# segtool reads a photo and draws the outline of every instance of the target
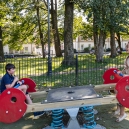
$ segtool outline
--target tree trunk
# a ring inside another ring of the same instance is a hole
[[[120,54],[122,54],[122,49],[121,44],[120,33],[119,32],[115,34],[117,34],[117,36],[116,40],[117,40],[120,51]]]
[[[43,39],[43,34],[41,29],[41,25],[39,11],[39,7],[40,6],[36,6],[37,17],[39,30],[40,39],[41,47],[42,45],[42,50],[43,58],[45,58],[44,44]],[[39,0],[37,0],[37,2],[38,4],[36,5],[39,5]]]
[[[62,55],[60,43],[60,41],[58,29],[57,15],[57,0],[55,0],[55,9],[54,7],[53,0],[51,0],[51,11],[52,23],[52,27],[54,39],[55,47],[56,57],[61,57]]]
[[[69,1],[71,0],[65,0],[65,13],[64,28],[64,59],[63,64],[70,65],[71,65],[75,64],[74,60],[74,56],[73,41],[73,17],[74,3],[72,2]]]
[[[3,44],[2,41],[2,27],[0,25],[0,62],[4,62],[4,60],[5,62],[4,57]]]
[[[114,5],[110,5],[110,22],[111,20],[110,25],[110,43],[111,49],[111,53],[110,57],[113,58],[117,56],[116,46],[115,41],[115,28],[113,24],[112,23],[114,22],[115,10],[115,6]]]
[[[97,55],[97,50],[99,41],[98,38],[98,32],[94,30],[93,34],[94,36],[94,43],[95,51],[95,55]],[[96,29],[95,27],[94,29]],[[94,25],[93,24],[93,26],[94,26]]]
[[[105,41],[105,33],[101,30],[100,29],[100,34],[98,34],[98,28],[96,24],[96,15],[94,15],[93,20],[93,30],[94,42],[95,52],[96,58],[96,62],[102,62],[103,60],[103,47],[104,49],[103,45]]]
[[[93,33],[94,41],[95,55],[97,55],[97,51],[98,41],[99,43],[98,38],[98,28],[96,24],[96,19],[95,10],[93,10]]]
[[[98,33],[98,28],[96,24],[96,17],[94,14],[93,21],[93,30],[94,42],[95,52],[96,58],[96,62],[102,62],[103,52],[103,36],[101,32],[100,33],[100,37]]]
[[[111,27],[110,34],[110,43],[111,49],[111,53],[110,57],[114,58],[115,57],[117,56],[116,48],[115,39],[115,33],[113,29]]]
[[[42,48],[42,50],[43,58],[47,57],[46,56],[44,45],[43,41],[41,44]]]
[[[101,29],[100,31],[99,38],[99,42],[97,46],[97,48],[96,52],[97,50],[96,55],[96,61],[99,62],[103,62],[103,50],[104,52],[103,48],[103,44],[104,38],[105,36],[103,31]]]
[[[106,32],[104,32],[103,39],[103,48],[105,46],[105,42],[106,36]]]

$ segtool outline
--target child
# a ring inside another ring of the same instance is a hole
[[[28,104],[32,104],[32,102],[28,94],[26,94],[27,88],[28,88],[27,85],[22,85],[22,84],[19,80],[18,82],[18,78],[14,76],[15,70],[15,66],[14,65],[9,63],[9,65],[8,63],[5,67],[6,73],[2,78],[1,83],[1,91],[2,93],[5,89],[12,88],[18,84],[18,83],[21,84],[17,89],[18,89],[24,92],[25,96],[26,96],[26,100]]]
[[[18,78],[14,75],[15,71],[15,66],[14,65],[9,63],[10,64],[8,64],[5,66],[6,74],[2,77],[0,89],[1,93],[5,90],[9,88],[13,88],[15,86],[19,83],[21,85],[16,89],[22,90],[26,97],[26,99],[27,104],[32,104],[32,101],[28,93],[26,92],[28,87],[27,86],[27,85],[22,84],[22,82],[18,80]],[[43,110],[42,112],[35,112],[34,114],[35,118],[44,114]]]
[[[115,115],[119,115],[119,117],[115,120],[118,122],[119,122],[126,118],[127,116],[127,114],[125,112],[125,106],[124,108],[121,104],[117,104],[117,109],[114,114]],[[124,66],[125,64],[125,68],[121,71],[118,71],[118,75],[119,74],[121,73],[125,76],[129,75],[129,56],[125,59]],[[129,41],[126,46],[126,51],[129,55]]]

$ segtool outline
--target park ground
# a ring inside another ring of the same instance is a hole
[[[100,81],[97,83],[101,84],[103,82],[102,77],[102,75],[104,71],[102,71],[98,68],[105,69],[108,67],[113,66],[123,65],[123,62],[125,58],[125,55],[121,55],[123,56],[118,56],[117,58],[111,59],[106,57],[105,60],[107,63],[100,64],[96,64],[93,62],[94,56],[84,56],[83,58],[79,57],[79,68],[81,71],[83,67],[83,72],[81,78],[81,80],[83,80],[87,82],[89,80],[95,81],[95,79],[96,79],[100,79],[95,82]],[[115,110],[116,106],[115,104],[108,105],[96,106],[95,109],[96,109],[100,112],[96,115],[95,114],[95,119],[98,118],[100,119],[96,121],[96,122],[106,127],[106,129],[129,129],[129,110],[126,110],[128,116],[126,119],[119,123],[115,122],[116,117],[115,119],[112,115]],[[50,125],[51,121],[51,117],[46,115],[43,116],[35,120],[33,119],[33,115],[32,113],[28,113],[22,118],[18,121],[12,124],[6,124],[0,123],[0,129],[41,129],[48,125]],[[24,73],[33,74],[39,73],[37,74],[40,75],[40,71],[42,73],[46,73],[47,69],[47,63],[44,63],[44,67],[43,67],[40,65],[44,62],[42,61],[46,62],[46,59],[44,60],[37,58],[28,59],[24,58],[26,59],[21,60],[20,65],[21,69],[24,68],[21,72],[24,76]],[[69,75],[68,72],[67,73],[67,78],[64,77],[66,76],[65,74],[61,74],[61,76],[54,74],[55,75],[53,81],[56,87],[57,78],[58,79],[63,79],[65,83],[66,82],[69,82],[65,80],[69,79],[69,76],[72,78],[71,79],[73,82],[73,78],[71,77],[72,73],[72,68],[71,69],[69,68],[60,66],[60,62],[62,61],[62,57],[60,60],[56,58],[55,59],[53,65],[53,69],[54,69],[56,73],[61,72],[67,69],[70,70],[71,70],[71,74]],[[33,79],[38,83],[42,84],[43,78],[45,78],[46,77],[42,75],[40,78],[40,76],[36,76],[36,78],[31,78]],[[34,102],[40,102],[45,98],[41,98],[37,100],[34,100]],[[5,63],[1,64],[0,63],[0,68],[3,69],[4,69]],[[95,72],[89,72],[90,69],[94,70],[96,67],[96,69],[97,74],[96,74]],[[0,70],[0,75],[2,75],[4,70]],[[14,64],[17,63],[15,60],[11,60]],[[10,63],[10,59],[6,61]],[[36,87],[40,89],[41,88],[42,89],[41,85],[40,87]],[[63,81],[62,84],[58,84],[63,86]],[[97,75],[97,77],[98,78],[95,78],[96,76]],[[89,82],[87,83],[91,83],[93,82]],[[86,77],[87,79],[87,80],[85,79]],[[17,67],[18,69],[18,64]],[[58,70],[59,68],[59,72]],[[84,76],[84,80],[83,78]]]
[[[98,118],[100,119],[96,121],[97,123],[102,125],[106,127],[106,129],[129,129],[129,110],[126,110],[126,111],[128,115],[128,117],[121,122],[119,123],[115,122],[116,118],[112,115],[115,110],[116,106],[117,105],[113,104],[111,105],[107,105],[97,106],[94,108],[98,110],[98,114],[96,116],[95,114],[95,119],[99,119]],[[22,118],[18,121],[12,124],[6,124],[0,123],[0,129],[41,129],[46,126],[49,125],[50,125],[51,117],[46,115],[43,116],[35,120],[34,118],[33,120],[33,114],[31,113],[26,114],[23,118]]]

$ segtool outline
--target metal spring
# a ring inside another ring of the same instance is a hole
[[[91,129],[95,127],[96,126],[96,122],[94,120],[94,115],[93,106],[90,106],[86,107],[82,107],[81,109],[83,113],[84,119],[85,123],[84,121],[83,127],[86,128]]]
[[[63,109],[60,109],[56,110],[52,110],[52,120],[51,127],[55,128],[53,129],[63,128],[64,127],[63,120],[63,114],[64,110]]]

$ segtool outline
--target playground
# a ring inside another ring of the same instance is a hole
[[[102,125],[106,127],[108,129],[128,129],[129,115],[129,110],[127,110],[128,117],[120,123],[115,122],[116,117],[112,117],[113,112],[115,111],[116,105],[112,104],[113,105],[106,105],[100,106],[96,106],[95,109],[97,109],[99,113],[96,116],[95,114],[96,119],[98,116],[99,120],[97,120],[97,123]],[[39,118],[35,120],[33,118],[33,114],[31,113],[26,114],[23,118],[22,118],[18,121],[14,123],[10,124],[6,124],[0,123],[0,129],[12,129],[10,128],[17,129],[42,129],[42,128],[47,126],[49,125],[51,121],[51,117],[46,115],[42,116]]]
[[[49,89],[49,91],[43,91],[35,92],[35,88],[36,86],[35,82],[31,79],[27,78],[22,78],[21,81],[25,80],[23,83],[28,85],[28,90],[27,90],[34,101],[31,105],[25,103],[25,98],[23,92],[17,89],[13,88],[5,90],[1,95],[1,107],[0,114],[1,112],[0,121],[7,124],[1,124],[2,129],[6,129],[10,128],[14,126],[13,128],[29,129],[44,129],[63,128],[74,129],[72,128],[81,129],[87,128],[98,129],[113,129],[119,127],[125,129],[126,125],[128,121],[129,117],[122,121],[123,125],[117,126],[119,125],[115,120],[116,118],[112,115],[114,111],[116,106],[113,104],[120,103],[127,108],[129,107],[128,98],[128,83],[129,77],[127,76],[123,77],[123,74],[118,73],[119,70],[115,68],[111,68],[106,70],[102,77],[104,80],[104,84],[92,86],[92,85],[87,86],[69,87],[53,89]],[[40,118],[34,120],[32,114],[29,113],[37,111],[41,111],[43,110],[47,112]],[[118,91],[116,96],[110,92],[110,95],[107,94],[115,88]],[[95,113],[94,107],[99,112]],[[17,100],[12,100],[13,97]],[[41,122],[42,125],[37,123]],[[27,114],[24,116],[25,112]]]
[[[21,1],[17,0],[11,1],[7,0],[3,0],[0,6],[2,10],[0,14],[1,18],[0,25],[0,129],[129,129],[129,58],[128,23],[129,1],[126,0],[122,1],[105,1],[67,0],[45,0],[41,1],[37,0],[31,1]],[[35,119],[36,114],[38,117]],[[11,54],[13,56],[7,56]]]

